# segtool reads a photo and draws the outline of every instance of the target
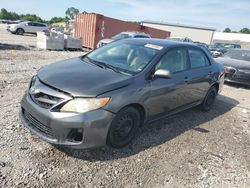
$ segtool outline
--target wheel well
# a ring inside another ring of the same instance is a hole
[[[131,103],[133,104],[130,104],[124,107],[124,108],[127,107],[133,107],[138,110],[138,111],[140,114],[140,122],[141,120],[140,125],[142,126],[144,122],[146,114],[144,107],[140,104],[136,103]]]
[[[20,29],[24,31],[24,32],[26,31],[22,28],[20,27],[16,29],[16,31]]]
[[[214,86],[216,89],[218,94],[219,88],[219,84],[217,83],[215,83],[210,87]]]

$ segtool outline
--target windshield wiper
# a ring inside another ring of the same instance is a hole
[[[86,59],[88,63],[90,63],[102,68],[106,68],[104,66],[98,63],[95,63],[97,62],[93,60],[87,56],[83,56],[85,57],[82,57],[82,60]]]
[[[86,56],[84,57],[83,58],[83,59],[86,58],[88,62],[89,62],[100,67],[104,69],[105,68],[107,68],[113,70],[115,72],[120,73],[124,73],[121,71],[116,67],[111,65],[104,62],[99,61],[95,60],[92,59],[87,56]]]
[[[112,65],[108,64],[104,62],[93,60],[97,65],[102,66],[102,68],[107,68],[113,70],[113,71],[118,73],[122,73],[122,71],[121,71],[116,67]]]

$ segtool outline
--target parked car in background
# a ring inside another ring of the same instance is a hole
[[[188,42],[193,43],[192,39],[191,39],[187,37],[173,36],[166,39],[171,40],[183,42]]]
[[[210,51],[207,44],[199,42],[194,42],[195,44],[203,49],[209,54],[213,56],[212,52]]]
[[[240,44],[226,43],[214,43],[214,44],[209,46],[209,49],[213,55],[214,58],[219,57],[223,55],[225,53],[230,49],[241,48],[241,45]]]
[[[98,48],[114,41],[115,41],[127,38],[150,38],[152,37],[148,34],[141,32],[131,31],[129,32],[122,32],[114,36],[110,39],[106,38],[108,39],[103,39],[98,42],[97,47]]]
[[[2,19],[1,18],[0,23],[7,24],[17,24],[23,21],[19,20],[6,20]]]
[[[48,28],[47,24],[34,22],[26,21],[24,22],[23,22],[16,24],[9,24],[7,28],[8,31],[14,34],[21,35],[25,34],[23,33],[27,33],[36,34],[38,32],[44,31],[48,31],[49,30],[49,26]]]
[[[190,43],[182,43],[160,39],[127,39],[117,41],[97,49],[85,55],[45,66],[38,71],[37,75],[33,77],[29,87],[21,102],[21,119],[25,126],[42,138],[50,143],[69,146],[76,148],[87,148],[103,146],[107,144],[113,147],[118,148],[125,146],[135,137],[138,130],[144,123],[153,121],[190,108],[199,105],[203,111],[209,111],[217,95],[221,91],[224,81],[224,70],[223,65],[216,63],[210,55],[201,48]]]
[[[225,73],[225,81],[230,82],[232,82],[246,85],[250,86],[250,50],[233,49],[229,49],[223,56],[223,57],[216,58],[216,60],[224,65]]]

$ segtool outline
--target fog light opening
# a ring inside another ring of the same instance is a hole
[[[71,130],[68,135],[67,138],[68,141],[73,142],[81,142],[83,139],[83,129],[71,129]]]

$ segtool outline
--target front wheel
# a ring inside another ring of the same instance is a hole
[[[211,108],[214,102],[217,95],[217,88],[216,90],[215,86],[212,86],[207,93],[206,96],[203,101],[201,105],[201,110],[205,112],[208,112]]]
[[[134,137],[140,125],[140,114],[137,109],[136,109],[132,107],[127,107],[118,112],[118,113],[111,124],[110,130],[109,131],[107,140],[107,144],[115,148],[119,148],[123,147],[129,143],[131,142],[131,141]]]
[[[16,34],[19,35],[23,35],[24,34],[24,30],[22,28],[18,28],[16,31]]]

